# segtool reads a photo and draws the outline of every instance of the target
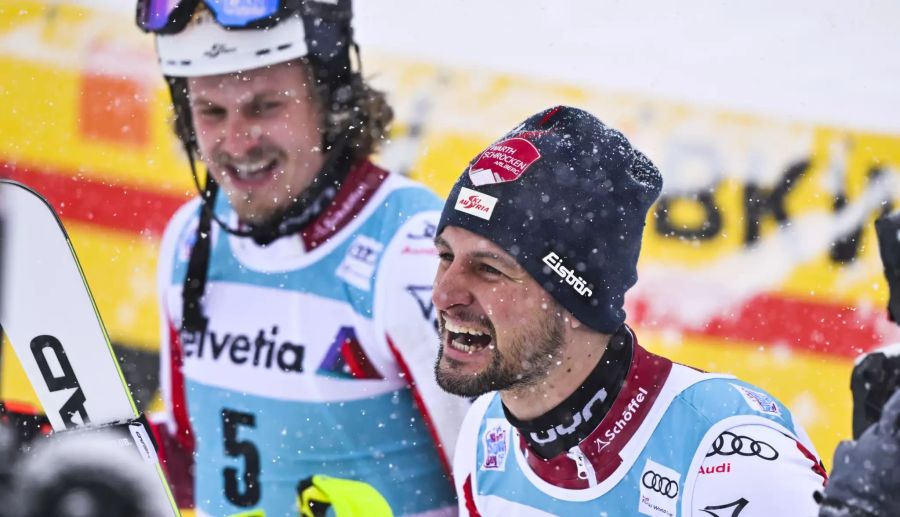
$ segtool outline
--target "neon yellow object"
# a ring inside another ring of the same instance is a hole
[[[333,509],[336,517],[393,517],[393,513],[384,497],[374,488],[370,485],[359,481],[316,475],[300,483],[297,500],[298,510],[303,517],[322,517],[329,506]]]
[[[228,516],[229,517],[266,517],[264,510],[250,510],[252,511],[242,512]]]

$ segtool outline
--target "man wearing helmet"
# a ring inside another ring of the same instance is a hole
[[[369,87],[351,65],[352,34],[350,0],[304,1],[138,0],[138,24],[155,35],[160,64],[173,96],[177,131],[193,166],[196,155],[209,173],[200,197],[185,205],[171,220],[162,242],[159,276],[162,320],[161,385],[169,413],[158,429],[164,460],[183,503],[179,472],[193,470],[192,491],[198,515],[225,515],[259,509],[269,516],[296,515],[297,483],[316,474],[363,481],[381,492],[398,515],[441,515],[453,510],[454,502],[446,467],[466,403],[439,390],[433,379],[435,325],[429,290],[437,259],[431,243],[441,202],[421,186],[374,166],[369,159],[392,117],[383,95]]]

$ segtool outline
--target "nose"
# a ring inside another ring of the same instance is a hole
[[[468,288],[463,269],[456,263],[450,263],[449,266],[440,268],[436,274],[432,292],[432,300],[436,308],[441,311],[446,311],[457,306],[467,306],[472,304],[474,300],[472,293]]]
[[[218,150],[234,157],[242,157],[247,155],[250,150],[258,146],[261,132],[254,124],[241,114],[234,113],[229,116],[219,140]]]

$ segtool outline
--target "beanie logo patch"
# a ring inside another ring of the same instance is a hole
[[[494,197],[484,194],[468,188],[462,187],[460,191],[454,208],[459,211],[481,218],[485,220],[490,220],[494,209],[498,199]]]
[[[575,274],[575,270],[564,266],[561,258],[555,252],[551,252],[543,258],[543,262],[555,273],[560,277],[579,294],[590,298],[593,294],[591,289],[587,287],[586,281],[581,277]]]
[[[474,186],[501,183],[514,181],[522,175],[526,169],[541,157],[540,152],[531,142],[523,138],[510,138],[494,144],[486,149],[469,168],[469,177]]]

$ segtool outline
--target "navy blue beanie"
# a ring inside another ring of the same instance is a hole
[[[533,115],[478,155],[457,180],[444,206],[437,232],[452,225],[483,236],[507,251],[547,291],[580,322],[599,332],[612,334],[625,322],[624,294],[637,280],[637,266],[646,214],[662,188],[662,178],[657,168],[618,131],[607,126],[591,114],[575,108],[558,106]]]

